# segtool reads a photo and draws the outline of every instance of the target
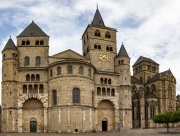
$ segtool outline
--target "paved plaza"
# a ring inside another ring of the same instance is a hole
[[[122,132],[104,132],[88,133],[0,133],[0,136],[167,136],[180,135],[180,128],[172,128],[168,129],[171,131],[169,133],[165,132],[167,131],[166,128],[159,128],[161,129],[157,128],[159,129],[134,129],[127,131],[126,130]]]

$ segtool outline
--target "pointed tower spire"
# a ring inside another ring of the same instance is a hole
[[[122,41],[122,44],[118,54],[118,56],[124,56],[129,57],[123,43]]]
[[[14,43],[12,39],[11,40],[11,35],[10,37],[3,50],[3,51],[8,49],[12,49],[17,50],[17,48]]]
[[[105,26],[104,22],[98,9],[98,4],[97,7],[92,23],[92,25],[98,25]]]

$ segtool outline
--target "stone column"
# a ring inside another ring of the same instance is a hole
[[[59,114],[58,121],[59,119],[58,126],[59,124],[58,128],[58,131],[60,134],[61,130],[61,109],[60,107],[58,112]]]
[[[47,132],[47,108],[44,108],[44,132]]]
[[[68,132],[70,132],[70,110],[68,106]]]
[[[22,108],[19,108],[18,113],[18,132],[22,132]]]

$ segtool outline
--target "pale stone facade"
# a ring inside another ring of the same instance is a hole
[[[83,56],[71,50],[67,50],[51,56],[49,56],[49,36],[45,33],[33,22],[20,34],[17,37],[17,47],[14,43],[11,38],[10,38],[2,52],[3,57],[2,76],[2,132],[80,132],[103,131],[116,131],[118,128],[118,123],[123,123],[124,129],[132,129],[131,94],[130,71],[130,59],[123,45],[122,46],[118,54],[117,55],[116,34],[116,29],[110,28],[105,26],[98,9],[97,9],[92,23],[88,25],[82,37]],[[123,64],[119,62],[123,60]]]

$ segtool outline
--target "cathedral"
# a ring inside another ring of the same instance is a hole
[[[1,120],[1,132],[72,132],[117,131],[120,123],[124,129],[128,129],[141,127],[146,128],[158,127],[152,121],[152,117],[167,110],[176,110],[176,80],[171,71],[169,70],[159,73],[159,64],[152,60],[141,56],[133,66],[133,76],[130,75],[130,58],[123,44],[117,50],[116,39],[116,29],[106,26],[97,8],[92,22],[87,27],[82,35],[82,55],[75,52],[69,49],[49,57],[49,37],[33,20],[17,37],[17,44],[10,38],[2,51],[2,97]]]

